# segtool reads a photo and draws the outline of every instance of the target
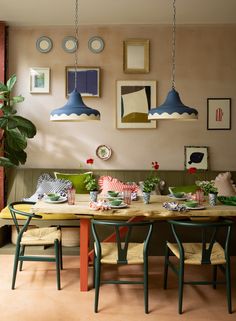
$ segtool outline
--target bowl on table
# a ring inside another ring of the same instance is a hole
[[[113,197],[117,197],[119,194],[119,192],[113,191],[109,191],[107,192],[109,196]]]
[[[176,198],[182,198],[186,195],[185,194],[184,192],[172,192],[174,193],[170,194]]]
[[[191,208],[195,208],[199,205],[197,201],[190,200],[192,201],[188,201],[184,203],[187,207]]]
[[[120,206],[122,204],[122,200],[118,199],[114,200],[111,200],[110,203],[111,206]]]
[[[51,201],[58,201],[60,197],[60,194],[54,193],[49,193],[48,195],[47,193],[47,198]]]

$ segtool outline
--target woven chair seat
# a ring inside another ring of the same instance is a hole
[[[184,257],[185,255],[184,262],[186,264],[201,265],[202,253],[202,243],[182,243],[184,250]],[[224,250],[221,245],[217,242],[213,245],[211,256],[211,264],[214,265],[220,264],[224,264],[226,263]],[[167,245],[169,248],[177,258],[180,258],[179,251],[177,243],[171,243],[167,242]]]
[[[102,242],[101,245],[101,252],[102,254],[101,259],[101,263],[110,264],[117,264],[118,256],[117,248],[117,244],[116,243],[106,242]],[[144,244],[142,243],[129,243],[127,257],[127,263],[130,264],[142,264],[143,262],[143,250]],[[95,253],[96,251],[96,244],[94,243]]]
[[[24,232],[23,236],[21,240],[21,245],[52,245],[56,239],[61,240],[61,234],[60,230],[57,229],[57,227],[43,227],[45,228],[40,228],[30,229],[25,232]]]

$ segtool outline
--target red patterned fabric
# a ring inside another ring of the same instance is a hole
[[[101,176],[98,181],[98,183],[101,189],[101,194],[108,194],[106,193],[110,190],[122,192],[124,188],[130,188],[132,192],[137,192],[139,188],[138,185],[134,184],[126,184],[122,182],[117,179],[110,176]]]

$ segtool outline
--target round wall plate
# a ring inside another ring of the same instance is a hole
[[[78,42],[76,38],[72,36],[68,36],[64,38],[62,42],[62,47],[65,51],[69,53],[73,53],[77,50],[78,46]]]
[[[103,160],[107,160],[111,157],[112,153],[112,149],[109,146],[105,145],[99,145],[96,150],[96,153],[97,157]]]
[[[88,42],[88,48],[94,53],[101,53],[99,52],[103,51],[105,44],[104,46],[104,41],[101,37],[95,36],[91,38],[90,38]]]
[[[49,52],[52,48],[53,44],[52,46],[52,41],[49,37],[43,36],[39,38],[38,38],[36,42],[36,46],[37,50],[38,50],[43,53],[45,53]]]

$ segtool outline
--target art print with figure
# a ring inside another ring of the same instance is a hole
[[[156,81],[138,81],[140,80],[129,81],[123,80],[125,81],[117,81],[117,128],[122,129],[152,128],[156,128],[156,121],[148,120],[148,113],[151,108],[155,108],[156,104]]]
[[[203,170],[207,170],[208,168],[208,147],[206,146],[185,146],[185,169],[189,169],[189,168],[193,167],[197,169]]]
[[[231,128],[231,98],[208,98],[207,101],[207,129],[210,130],[230,130]]]

